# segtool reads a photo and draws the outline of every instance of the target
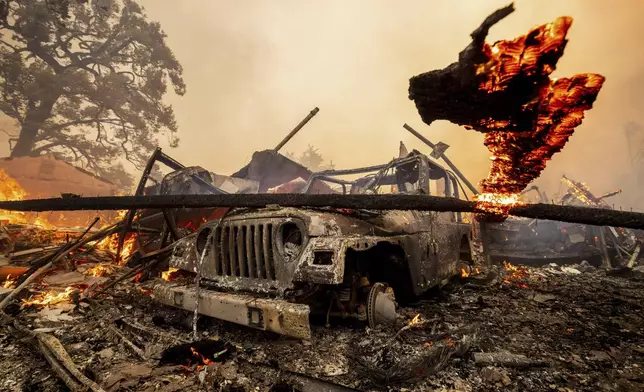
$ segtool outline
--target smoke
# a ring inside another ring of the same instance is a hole
[[[287,0],[277,2],[244,0],[230,1],[193,0],[189,1],[140,0],[150,18],[160,22],[176,55],[183,65],[188,91],[185,97],[168,96],[175,109],[182,141],[178,149],[162,148],[187,165],[200,165],[218,173],[229,174],[246,164],[254,151],[273,147],[313,108],[319,106],[320,113],[282,150],[299,154],[311,144],[339,168],[380,163],[397,156],[399,142],[428,153],[425,146],[401,127],[406,122],[434,142],[443,141],[451,146],[447,153],[473,183],[482,180],[489,170],[489,153],[483,145],[483,135],[441,121],[428,127],[422,123],[412,101],[407,98],[408,80],[411,76],[448,65],[469,42],[469,35],[489,13],[507,4],[511,0],[411,0],[397,3],[384,0],[331,0],[322,2]],[[492,29],[488,40],[508,39],[524,33],[532,27],[565,15],[574,17],[566,50],[554,77],[586,72],[600,73],[608,78],[594,106],[562,152],[553,158],[537,183],[551,195],[558,191],[561,174],[587,183],[597,195],[621,186],[625,192],[614,199],[618,206],[644,208],[642,192],[629,174],[631,170],[624,128],[629,121],[644,124],[643,102],[644,74],[644,51],[640,50],[640,37],[644,36],[644,24],[639,20],[644,11],[644,2],[639,0],[609,1],[567,0],[517,0],[515,12]]]

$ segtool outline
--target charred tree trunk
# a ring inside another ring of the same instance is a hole
[[[34,154],[34,148],[37,141],[38,132],[42,129],[44,122],[51,116],[53,108],[59,96],[59,94],[44,98],[38,105],[32,101],[29,102],[27,112],[16,144],[11,152],[11,157],[29,156]]]

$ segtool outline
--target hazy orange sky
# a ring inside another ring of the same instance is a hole
[[[379,0],[276,1],[140,0],[150,19],[159,21],[168,36],[168,43],[183,66],[188,93],[183,97],[169,95],[166,102],[173,103],[180,129],[181,147],[165,150],[186,165],[199,165],[226,175],[245,165],[254,151],[272,148],[316,105],[321,109],[317,116],[282,150],[299,153],[311,143],[339,168],[380,163],[397,156],[399,142],[426,152],[427,148],[401,127],[406,122],[430,139],[451,145],[448,155],[474,183],[485,177],[489,167],[489,153],[482,143],[482,135],[445,122],[438,122],[429,127],[422,122],[407,94],[409,77],[450,64],[470,41],[469,35],[489,13],[510,3],[506,0],[409,0],[402,2]],[[624,206],[635,205],[635,186],[627,180],[629,161],[624,125],[629,121],[644,123],[644,113],[640,110],[644,101],[644,50],[640,47],[644,31],[644,0],[520,0],[515,2],[516,11],[492,29],[488,41],[512,38],[564,14],[574,18],[565,53],[554,76],[562,77],[584,72],[602,73],[607,79],[595,105],[562,152],[552,160],[539,180],[552,194],[558,192],[561,173],[588,183],[598,195],[619,186],[629,193],[619,197]]]

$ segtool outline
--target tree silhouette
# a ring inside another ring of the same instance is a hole
[[[120,178],[125,171],[118,159],[123,158],[141,168],[158,142],[158,136],[167,135],[171,146],[178,145],[177,126],[172,107],[161,102],[168,86],[172,86],[176,94],[183,95],[186,90],[182,77],[182,68],[165,42],[166,36],[158,23],[148,21],[143,9],[133,0],[2,0],[0,6],[0,110],[19,123],[20,133],[13,141],[11,156],[39,155],[43,153],[53,153],[108,179]]]
[[[308,147],[297,159],[294,153],[290,152],[285,153],[286,157],[297,162],[314,172],[326,170],[332,170],[335,166],[331,160],[328,164],[324,164],[324,158],[317,148],[313,147],[312,145],[308,145]]]

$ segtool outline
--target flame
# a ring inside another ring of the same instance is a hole
[[[67,287],[64,291],[60,292],[52,291],[47,292],[43,292],[34,297],[29,300],[22,299],[23,305],[31,305],[42,306],[51,305],[63,302],[69,301],[75,289],[72,287]]]
[[[176,274],[179,270],[178,268],[170,267],[167,271],[163,271],[161,274],[162,279],[168,281],[169,281],[173,280],[176,276],[178,274]]]
[[[0,169],[0,201],[16,201],[23,200],[29,195],[16,180],[10,176],[2,169]],[[0,221],[12,224],[33,224],[47,229],[53,227],[46,219],[34,214],[29,214],[19,211],[12,211],[0,210]]]
[[[28,193],[11,177],[7,174],[4,170],[0,169],[0,201],[9,201],[24,200]],[[0,210],[0,220],[16,224],[28,222],[25,212]]]
[[[520,195],[515,193],[514,194],[494,193],[482,193],[474,196],[476,203],[476,208],[481,211],[492,214],[506,216],[511,208],[523,204],[519,199]]]
[[[97,277],[101,277],[109,274],[113,272],[115,268],[115,266],[107,264],[99,264],[91,268],[86,271],[86,275],[91,276]]]
[[[9,289],[10,287],[11,289],[14,284],[15,282],[16,281],[11,279],[11,275],[8,275],[3,283],[3,288]]]
[[[202,355],[195,349],[192,346],[191,348],[191,352],[201,360],[202,365],[206,365],[206,366],[214,363],[214,362]]]
[[[529,275],[528,271],[524,268],[515,266],[510,263],[506,261],[502,261],[507,274],[503,281],[504,283],[509,284],[513,284],[521,288],[528,288],[528,285],[522,282]]]
[[[414,318],[413,319],[409,321],[408,325],[411,326],[413,326],[422,322],[423,321],[420,316],[420,314],[416,314]]]
[[[469,272],[464,268],[461,269],[461,277],[465,278],[473,275],[477,275],[480,273],[480,269],[477,267],[473,270]]]
[[[124,242],[123,247],[121,251],[120,260],[116,260],[119,265],[123,265],[135,251],[137,237],[137,233],[128,233]],[[118,247],[119,238],[120,234],[116,233],[104,238],[95,244],[95,248],[102,250],[115,254],[117,253]]]
[[[549,159],[563,148],[576,127],[581,124],[585,111],[590,109],[606,78],[597,74],[581,74],[568,78],[550,79],[549,75],[553,72],[567,42],[566,35],[572,23],[571,17],[560,17],[554,22],[533,28],[529,33],[513,40],[499,41],[492,46],[484,44],[483,52],[488,60],[478,66],[479,90],[490,93],[507,92],[521,87],[533,92],[527,96],[519,113],[502,120],[487,119],[471,126],[479,131],[486,132],[484,143],[492,154],[492,164],[489,175],[481,184],[483,191],[503,195],[518,194],[533,180],[538,177]],[[522,85],[527,77],[534,83],[529,89]]]

